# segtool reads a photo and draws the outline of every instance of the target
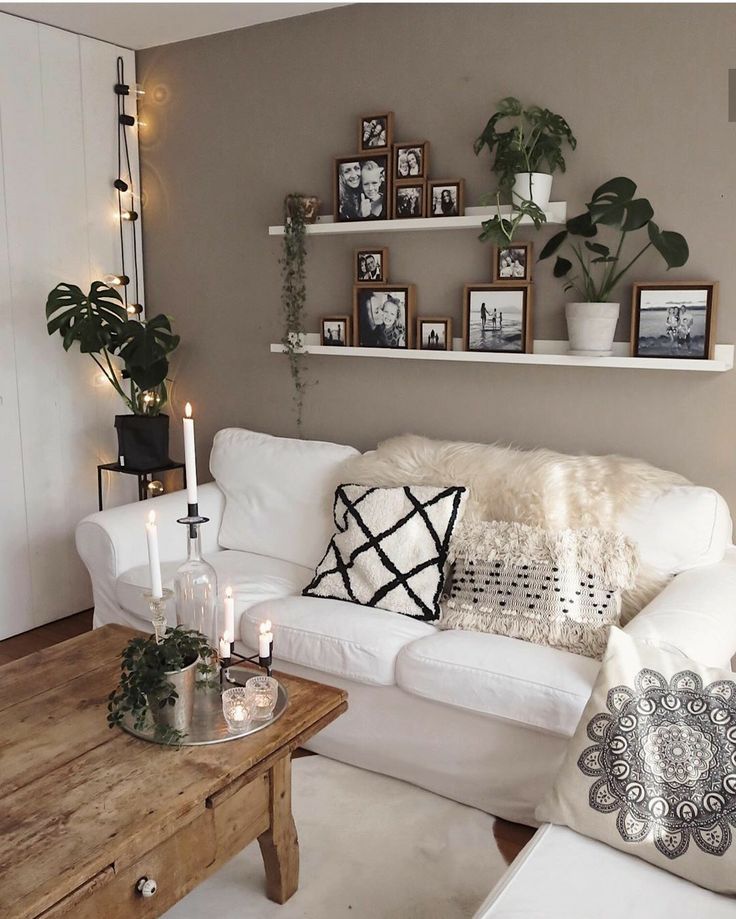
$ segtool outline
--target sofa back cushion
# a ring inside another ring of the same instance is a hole
[[[332,505],[335,488],[342,478],[341,470],[345,460],[359,453],[352,447],[321,442],[278,437],[231,427],[216,433],[210,458],[210,471],[225,496],[225,508],[219,534],[219,543],[222,548],[251,552],[314,568],[322,556],[332,533]]]

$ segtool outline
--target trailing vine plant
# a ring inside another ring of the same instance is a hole
[[[305,242],[307,218],[307,203],[303,195],[293,194],[287,196],[284,203],[284,220],[285,228],[282,258],[280,262],[282,270],[282,284],[281,301],[284,325],[284,332],[281,342],[288,356],[290,372],[294,388],[294,399],[298,434],[302,437],[302,418],[306,383],[304,375],[304,359],[303,344],[306,295],[306,247]]]

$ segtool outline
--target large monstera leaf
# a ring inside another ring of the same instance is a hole
[[[167,356],[179,345],[180,337],[172,332],[169,318],[162,313],[146,321],[128,320],[121,331],[120,339],[123,343],[116,352],[125,363],[127,372],[135,385],[143,391],[156,388],[166,379],[169,365]]]
[[[74,342],[78,342],[82,353],[95,354],[114,346],[116,339],[126,322],[127,314],[121,297],[118,292],[99,281],[94,281],[87,295],[77,286],[61,282],[49,293],[46,304],[47,329],[50,336],[57,332],[62,336],[64,349],[68,351]]]
[[[601,224],[618,227],[625,232],[636,230],[645,226],[653,216],[653,209],[649,201],[643,198],[634,198],[637,186],[633,181],[625,177],[617,177],[601,185],[593,194],[592,199],[587,206],[591,221],[595,224]]]

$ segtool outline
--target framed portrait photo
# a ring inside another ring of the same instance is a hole
[[[466,285],[464,289],[464,341],[466,350],[476,352],[528,353],[532,348],[531,331],[531,284],[507,285]]]
[[[359,129],[358,148],[361,153],[368,152],[375,152],[386,153],[390,152],[393,142],[393,133],[394,115],[392,111],[380,114],[362,116],[359,121]]]
[[[354,346],[364,347],[409,349],[413,347],[415,296],[415,285],[375,285],[368,287],[354,286],[353,335]]]
[[[429,143],[426,141],[417,143],[394,143],[393,148],[393,174],[395,179],[428,178],[429,170]]]
[[[426,182],[422,180],[402,180],[394,182],[393,201],[393,210],[392,215],[394,219],[422,218],[426,216]]]
[[[447,351],[453,349],[452,328],[452,319],[445,317],[423,317],[417,319],[417,347],[421,350],[428,350]]]
[[[334,206],[334,217],[336,222],[375,220],[388,219],[390,214],[390,155],[386,154],[361,154],[350,157],[335,158],[333,184]]]
[[[428,217],[451,217],[464,215],[464,180],[433,180],[428,183]]]
[[[635,357],[711,359],[714,349],[718,290],[718,282],[682,282],[678,283],[634,283],[632,296],[631,353]]]
[[[326,346],[345,347],[351,345],[351,317],[346,315],[341,316],[330,316],[322,317],[320,321],[320,341],[321,345]]]
[[[512,284],[527,283],[531,281],[532,263],[532,242],[527,242],[510,244],[506,246],[495,246],[492,251],[492,268],[491,277],[494,282],[500,284]]]
[[[364,248],[355,250],[354,261],[354,284],[359,285],[371,285],[388,283],[389,248]]]

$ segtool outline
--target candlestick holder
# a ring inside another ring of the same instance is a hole
[[[174,596],[174,591],[163,587],[161,597],[154,597],[150,591],[144,593],[144,597],[147,599],[151,613],[151,619],[154,629],[156,643],[160,644],[164,639],[168,625],[166,614],[166,605],[168,600]]]
[[[215,570],[201,555],[200,526],[210,519],[200,515],[197,503],[188,503],[188,516],[178,519],[179,523],[187,527],[187,559],[177,572],[175,578],[175,587],[178,624],[198,631],[207,637],[212,647],[217,648],[218,633],[217,624],[217,576]]]
[[[221,654],[220,665],[220,678],[221,686],[224,686],[225,682],[230,682],[228,672],[229,667],[236,663],[251,663],[255,664],[263,669],[268,677],[272,677],[273,642],[270,643],[270,653],[268,657],[264,658],[257,654],[248,657],[235,653],[233,641],[229,645],[228,657]]]

